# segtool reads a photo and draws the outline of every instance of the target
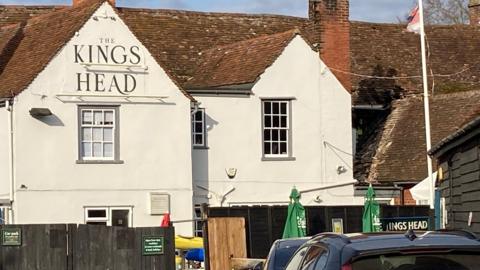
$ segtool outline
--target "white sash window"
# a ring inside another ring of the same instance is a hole
[[[115,160],[117,143],[116,141],[117,117],[118,112],[116,107],[80,107],[79,115],[80,133],[79,149],[80,153],[80,159],[88,161],[89,160]]]
[[[290,138],[291,134],[290,125],[290,100],[263,100],[262,105],[263,119],[263,155],[265,158],[290,157]]]

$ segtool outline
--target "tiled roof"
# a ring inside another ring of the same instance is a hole
[[[32,6],[0,5],[0,28],[7,25],[15,24],[27,21],[27,20],[36,16],[52,12],[53,11],[62,9],[67,7],[63,6]]]
[[[311,44],[320,44],[320,35],[316,33],[311,22],[305,18],[274,15],[258,15],[227,13],[212,13],[170,10],[126,8],[118,7],[117,12],[162,67],[182,86],[193,77],[196,65],[201,57],[198,53],[217,47],[231,44],[265,35],[275,34],[298,28]],[[351,58],[351,71],[356,74],[389,77],[417,76],[421,74],[418,35],[405,32],[405,25],[351,22],[350,38]],[[449,77],[435,76],[435,92],[440,93],[463,90],[480,89],[480,65],[476,60],[480,58],[480,51],[477,47],[480,42],[480,27],[462,25],[460,26],[433,26],[426,29],[430,52],[429,62],[432,72],[436,74],[456,74]],[[352,75],[354,104],[386,104],[393,100],[421,91],[421,79],[417,77],[401,79],[370,78]],[[0,26],[20,22],[44,13],[67,14],[73,9],[69,7],[48,7],[0,6]],[[77,24],[73,16],[65,25]],[[49,36],[43,40],[51,40]]]
[[[201,52],[215,47],[222,46],[261,36],[283,32],[296,28],[302,29],[304,33],[308,34],[309,20],[304,18],[274,15],[257,15],[226,13],[212,13],[185,11],[124,8],[117,8],[119,14],[133,32],[142,42],[153,56],[183,84],[192,77]]]
[[[267,35],[223,46],[216,47],[202,52],[196,70],[192,79],[186,83],[186,89],[206,89],[214,87],[245,84],[255,82],[260,75],[275,61],[291,41],[299,32],[298,30],[291,30],[279,34]]]
[[[0,75],[0,96],[5,97],[9,97],[15,95],[24,90],[45,67],[50,61],[74,34],[87,20],[100,5],[103,2],[95,0],[86,0],[82,4],[75,8],[67,8],[58,10],[30,19],[27,24],[23,27],[21,34],[21,39],[7,64]]]
[[[360,169],[362,164],[368,164],[363,167],[364,171],[357,171],[357,177],[365,181],[373,181],[386,182],[397,181],[413,182],[423,180],[427,175],[424,120],[423,97],[409,97],[393,102],[393,110],[384,125],[370,145],[370,148],[359,154],[360,158],[357,162],[356,167]],[[432,145],[436,144],[446,137],[460,128],[474,110],[477,110],[480,103],[480,91],[468,91],[459,93],[435,95],[430,99],[431,133]]]
[[[352,80],[354,87],[353,104],[387,104],[392,98],[397,98],[414,93],[422,92],[421,68],[420,45],[419,35],[405,31],[405,25],[399,24],[387,24],[356,22],[352,22],[350,34],[351,50],[351,73],[384,77],[402,77],[417,76],[416,78],[394,79],[380,79],[352,76]],[[446,93],[455,91],[480,89],[480,62],[480,51],[477,46],[480,42],[480,27],[467,25],[437,25],[426,27],[426,32],[429,51],[428,61],[429,65],[429,73],[438,74],[456,74],[448,77],[442,76],[435,77],[435,93]],[[430,78],[430,87],[433,82]]]
[[[18,43],[19,37],[21,33],[22,25],[20,24],[14,24],[0,28],[0,75],[8,62],[12,55]]]
[[[303,29],[306,36],[309,32],[309,24],[307,19],[286,16],[268,15],[257,15],[222,13],[208,13],[184,11],[122,8],[116,8],[117,12],[157,61],[181,87],[188,79],[191,79],[201,52],[212,48],[262,36],[284,32],[298,27]],[[22,31],[23,37],[4,71],[0,76],[0,96],[9,96],[16,94],[26,88],[59,50],[86,21],[93,12],[103,1],[99,0],[86,0],[84,4],[76,8],[66,7],[40,7],[0,6],[0,16],[5,24],[20,22],[32,17]],[[7,41],[0,35],[1,43]],[[31,50],[34,43],[37,50]]]

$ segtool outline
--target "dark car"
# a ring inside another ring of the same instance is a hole
[[[263,270],[284,270],[288,262],[292,256],[299,247],[311,238],[292,238],[290,239],[281,239],[277,240],[273,243],[268,256],[265,263]]]
[[[469,270],[480,269],[480,241],[474,234],[462,231],[435,231],[420,233],[410,231],[405,234],[391,233],[364,233],[344,235],[330,233],[317,235],[300,247],[293,256],[287,265],[286,270]]]

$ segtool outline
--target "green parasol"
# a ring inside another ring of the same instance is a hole
[[[380,208],[378,203],[375,199],[375,192],[371,184],[370,185],[366,194],[364,208],[363,217],[362,222],[363,220],[363,232],[377,232],[381,231],[380,214]]]
[[[282,238],[289,238],[302,237],[306,236],[306,227],[305,210],[299,201],[300,199],[300,194],[296,188],[294,187],[291,192],[290,197],[290,202],[288,206],[288,214],[284,229]]]

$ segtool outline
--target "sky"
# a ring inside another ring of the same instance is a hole
[[[278,14],[307,17],[308,11],[308,0],[116,0],[118,6],[153,8],[181,9],[198,11],[256,13],[263,13]],[[400,19],[404,20],[409,11],[412,7],[415,0],[350,0],[350,19],[358,21],[383,22],[396,22]],[[28,5],[32,4],[39,5],[50,5],[54,4],[61,5],[67,5],[71,4],[72,0],[0,0],[0,5],[12,4],[23,5]]]

